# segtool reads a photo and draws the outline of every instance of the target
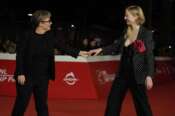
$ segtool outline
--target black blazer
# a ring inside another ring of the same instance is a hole
[[[152,32],[141,26],[137,37],[138,40],[142,40],[144,44],[146,49],[145,52],[141,53],[136,50],[134,50],[133,59],[132,58],[133,62],[134,74],[136,80],[138,84],[143,84],[145,81],[146,76],[151,76],[153,79],[154,75],[154,58],[153,51],[154,47],[153,36]],[[117,42],[111,45],[102,48],[103,50],[103,54],[110,54],[111,52],[120,51],[121,55],[121,60],[123,59],[122,54],[123,49],[125,40],[123,35]],[[118,76],[121,77],[122,77],[122,66],[119,67]]]
[[[15,80],[18,75],[25,75],[26,79],[27,78],[31,76],[30,68],[30,64],[32,63],[32,48],[31,50],[32,45],[31,41],[32,37],[32,34],[34,34],[34,32],[33,30],[29,30],[20,35],[20,36],[17,41],[16,61],[16,68],[14,76],[15,78]],[[54,80],[55,78],[55,73],[54,56],[54,49],[55,47],[62,51],[66,52],[65,53],[70,55],[74,57],[77,57],[79,53],[79,50],[73,49],[69,47],[66,46],[62,41],[58,41],[58,40],[55,35],[51,32],[47,32],[46,37],[47,35],[48,40],[49,58],[49,77],[48,79]]]

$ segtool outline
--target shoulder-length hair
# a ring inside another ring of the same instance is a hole
[[[143,11],[141,7],[136,5],[133,5],[128,7],[127,6],[126,11],[130,12],[133,16],[137,16],[138,17],[137,22],[137,24],[142,25],[145,23],[145,17]]]

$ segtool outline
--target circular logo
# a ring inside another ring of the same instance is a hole
[[[65,78],[63,80],[69,85],[75,85],[78,80],[75,76],[73,72],[69,72],[71,73],[66,74]]]

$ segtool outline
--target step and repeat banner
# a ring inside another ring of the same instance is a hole
[[[118,69],[120,61],[120,56],[93,56],[85,58],[83,57],[79,57],[76,59],[70,56],[55,56],[55,63],[56,71],[55,69],[56,76],[56,80],[54,81],[50,81],[49,84],[49,99],[97,99],[106,98],[110,90],[111,85],[116,76],[116,73]],[[3,96],[16,96],[15,81],[13,78],[13,74],[15,69],[15,54],[0,54],[0,95]],[[155,60],[156,73],[155,76],[155,86],[175,79],[175,63],[173,59],[172,58],[164,57],[156,57]]]

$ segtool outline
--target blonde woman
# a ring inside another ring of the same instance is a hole
[[[130,90],[134,101],[135,109],[136,107],[137,116],[152,116],[152,112],[149,104],[148,99],[146,92],[146,90],[150,90],[153,86],[153,80],[152,82],[154,71],[154,66],[153,47],[152,32],[148,30],[142,26],[144,24],[145,20],[144,14],[140,6],[130,6],[126,8],[125,12],[125,16],[124,18],[126,22],[127,26],[126,30],[124,34],[119,40],[118,42],[103,48],[94,49],[89,52],[91,54],[97,55],[102,52],[104,53],[102,54],[108,54],[112,52],[120,50],[121,52],[121,61],[120,66],[117,77],[116,77],[114,81],[108,98],[105,116],[120,116],[121,106],[128,89]]]

